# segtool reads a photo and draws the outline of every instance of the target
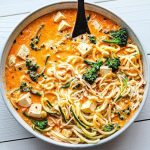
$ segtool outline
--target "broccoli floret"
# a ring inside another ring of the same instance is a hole
[[[117,44],[122,47],[125,46],[126,46],[128,38],[128,33],[126,29],[124,28],[122,28],[116,31],[111,31],[110,34],[110,39],[106,40],[103,40],[103,42],[112,43]]]
[[[91,69],[87,70],[87,72],[83,74],[82,78],[87,82],[90,84],[92,84],[96,79],[98,75],[98,72],[102,64],[102,62],[100,59],[99,61],[92,64],[91,65]]]
[[[120,67],[120,62],[119,58],[113,58],[115,59],[111,58],[108,58],[106,62],[106,64],[110,69],[111,67],[113,72],[114,71],[118,70],[119,65]]]

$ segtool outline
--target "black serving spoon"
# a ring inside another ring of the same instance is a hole
[[[78,0],[78,7],[76,21],[72,35],[72,38],[74,38],[82,34],[86,33],[90,34],[90,31],[88,27],[87,20],[85,15],[84,0]]]

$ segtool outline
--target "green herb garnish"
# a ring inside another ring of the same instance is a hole
[[[96,44],[96,37],[92,35],[90,35],[88,36],[91,43]]]
[[[120,120],[124,120],[125,118],[125,116],[121,113],[123,112],[119,112],[117,113]]]
[[[31,60],[29,59],[27,59],[26,62],[26,66],[28,70],[28,73],[32,81],[37,82],[38,78],[45,75],[44,74],[43,72],[39,74],[38,75],[37,71],[39,67],[38,65]]]
[[[33,124],[34,124],[36,128],[34,129],[38,129],[43,130],[48,126],[48,120],[47,119],[41,120],[36,120],[30,116],[29,116],[27,112],[25,112],[27,111],[23,112],[23,115],[29,119],[30,119]]]
[[[128,107],[128,108],[122,111],[127,115],[130,115],[131,114],[131,110],[129,106]]]
[[[36,72],[38,70],[39,66],[35,63],[33,63],[33,61],[29,59],[26,60],[26,65],[27,69],[31,71],[35,71]]]
[[[114,124],[107,124],[103,126],[103,131],[105,132],[109,132],[113,130],[114,128]]]
[[[36,121],[38,120],[32,120],[32,123],[37,127],[42,130],[44,130],[48,125],[48,121],[46,120]]]
[[[31,91],[31,87],[28,87],[26,82],[22,82],[20,86],[20,91],[23,92],[30,92]]]
[[[42,29],[44,26],[44,24],[40,25],[40,26],[35,35],[31,40],[30,45],[31,49],[37,51],[43,49],[41,48],[45,48],[44,47],[43,43],[39,48],[38,46],[40,39],[41,34],[40,33]]]
[[[28,86],[26,82],[22,82],[19,89],[20,89],[20,92],[30,92],[30,93],[35,95],[38,96],[42,96],[42,95],[39,91],[35,90],[30,86]]]

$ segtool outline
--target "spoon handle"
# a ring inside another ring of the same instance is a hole
[[[85,33],[86,33],[90,34],[90,30],[89,30],[85,14],[84,1],[85,0],[78,0],[78,7],[76,21],[73,32],[72,36],[73,38]]]

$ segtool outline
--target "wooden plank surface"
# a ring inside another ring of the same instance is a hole
[[[32,0],[32,3],[31,0],[12,0],[14,1],[8,0],[0,0],[0,11],[1,9],[0,17],[14,15],[18,14],[25,13],[33,11],[33,10],[43,6],[49,4],[56,2],[62,2],[67,0],[37,0],[39,1],[35,0]],[[112,1],[110,0],[85,0],[85,2],[94,2],[99,3],[103,2]],[[75,0],[68,0],[71,1],[77,1]],[[18,6],[20,7],[17,7]]]
[[[118,137],[112,141],[103,145],[91,148],[86,148],[86,150],[150,150],[150,121],[145,121],[147,122],[135,123],[128,129],[128,130]],[[17,141],[5,142],[0,144],[0,149],[3,150],[43,150],[72,150],[70,149],[57,147],[53,145],[46,143],[36,138],[29,138],[31,139],[26,139]]]
[[[104,0],[94,0],[97,4],[110,10],[114,12],[128,23],[136,33],[143,44],[146,52],[148,54],[150,54],[149,44],[150,34],[149,35],[150,19],[150,0],[142,0],[144,1],[138,0],[110,0],[112,1]],[[9,112],[3,102],[0,95],[0,124],[1,122],[0,131],[0,150],[10,150],[8,149],[17,150],[23,150],[27,148],[34,150],[42,150],[40,149],[46,150],[50,148],[53,150],[58,150],[58,148],[45,143],[35,138],[18,124]],[[149,141],[150,137],[150,127],[149,129],[150,123],[150,107],[150,93],[149,93],[147,101],[142,111],[134,124],[122,135],[113,141],[108,144],[103,145],[101,148],[104,150],[126,150],[130,149],[143,150],[150,150],[150,145]],[[1,54],[3,45],[13,29],[20,21],[34,9],[45,5],[51,2],[50,0],[32,0],[32,5],[30,0],[0,0],[0,51],[0,56]],[[94,148],[93,150],[100,149],[98,148]],[[150,59],[150,55],[149,55],[149,59]],[[12,142],[8,142],[12,140]],[[54,0],[52,1],[58,1]],[[18,145],[19,142],[19,147]]]

